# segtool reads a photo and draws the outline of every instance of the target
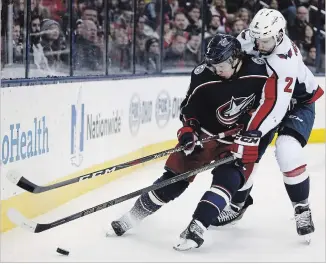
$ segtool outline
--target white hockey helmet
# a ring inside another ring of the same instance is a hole
[[[264,9],[259,10],[253,19],[249,26],[249,32],[251,37],[255,39],[264,39],[272,37],[276,42],[276,46],[282,41],[286,26],[286,21],[282,14],[278,10],[264,8]]]

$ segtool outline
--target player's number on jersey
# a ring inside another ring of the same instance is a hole
[[[291,86],[293,82],[293,78],[291,77],[286,77],[285,80],[287,83],[286,87],[284,88],[284,92],[291,93],[292,93],[292,89],[290,89]]]

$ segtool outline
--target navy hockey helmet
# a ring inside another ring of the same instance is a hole
[[[222,34],[216,34],[210,41],[207,46],[205,54],[205,61],[208,65],[221,63],[231,58],[235,59],[236,58],[241,58],[242,56],[241,45],[239,41],[234,37],[230,35]]]

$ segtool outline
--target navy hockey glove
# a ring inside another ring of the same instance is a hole
[[[200,125],[198,120],[193,118],[190,118],[184,122],[184,126],[178,130],[177,135],[180,146],[184,146],[184,152],[186,155],[190,155],[195,149],[196,145],[196,143],[198,140],[200,128]],[[202,147],[202,144],[198,146]]]
[[[243,164],[256,162],[258,158],[258,149],[260,141],[262,134],[261,132],[256,130],[251,130],[253,131],[247,131],[240,133],[237,135],[231,148],[231,152],[233,153],[236,158],[240,159]]]

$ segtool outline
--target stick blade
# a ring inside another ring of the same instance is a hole
[[[16,185],[17,185],[21,178],[22,178],[21,174],[17,171],[13,170],[10,170],[6,175],[7,179],[12,183]]]
[[[36,193],[41,192],[40,187],[35,184],[31,182],[19,173],[18,171],[10,170],[7,174],[6,176],[8,180],[17,186],[27,191],[32,193]]]
[[[36,223],[28,219],[22,214],[17,210],[13,208],[10,208],[7,213],[8,218],[15,224],[20,227],[29,231],[35,233],[35,232],[37,225]]]

